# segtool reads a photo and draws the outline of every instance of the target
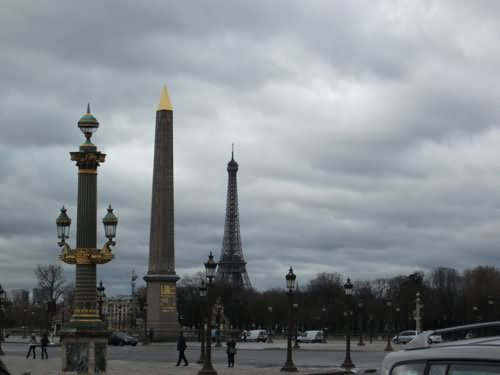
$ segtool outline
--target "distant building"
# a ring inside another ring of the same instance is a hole
[[[117,296],[106,299],[103,309],[108,326],[109,329],[120,331],[129,331],[136,327],[137,307],[136,299],[129,296]]]
[[[18,304],[25,306],[29,305],[29,291],[24,289],[13,289],[8,293],[8,297],[13,303]]]

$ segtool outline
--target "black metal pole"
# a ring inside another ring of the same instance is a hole
[[[298,371],[293,362],[292,357],[292,343],[293,321],[294,320],[293,313],[293,302],[294,296],[292,291],[288,291],[289,307],[289,319],[288,323],[287,342],[287,356],[286,361],[284,365],[280,371],[292,372],[296,372]]]
[[[217,373],[213,367],[211,359],[211,346],[210,327],[212,306],[211,299],[211,294],[212,294],[210,290],[212,286],[212,283],[210,279],[207,286],[207,318],[206,341],[206,348],[204,361],[202,369],[197,373],[200,375],[217,375]]]
[[[362,308],[359,309],[358,318],[358,324],[359,336],[359,340],[357,344],[359,346],[364,346],[365,344],[363,340],[363,319]]]
[[[352,312],[350,309],[350,305],[349,307],[345,314],[346,320],[346,345],[344,362],[342,363],[341,367],[344,368],[348,370],[354,368],[355,366],[352,361],[351,358],[350,342],[351,336],[351,328]],[[350,299],[349,297],[349,301],[350,303]]]
[[[387,309],[387,343],[385,349],[384,347],[384,351],[393,351],[393,349],[391,345],[391,315],[392,311],[391,309],[392,305],[389,305]]]

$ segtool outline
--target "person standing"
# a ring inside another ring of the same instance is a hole
[[[36,336],[33,332],[32,334],[29,341],[29,348],[26,358],[29,358],[32,351],[34,360],[36,357],[36,349],[37,343]]]
[[[179,352],[178,360],[176,366],[180,365],[181,360],[184,360],[184,366],[188,366],[188,362],[185,356],[185,350],[187,347],[185,338],[182,331],[181,331],[177,339],[177,349]]]
[[[232,335],[230,339],[226,344],[227,347],[226,350],[228,361],[228,367],[233,367],[234,369],[234,359],[236,352],[236,342],[233,337]]]
[[[49,342],[49,340],[46,333],[44,333],[40,341],[41,347],[41,359],[43,360],[45,356],[46,361],[48,359],[47,346]]]

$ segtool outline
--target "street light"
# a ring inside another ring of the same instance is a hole
[[[26,338],[26,318],[27,308],[24,308],[23,311],[23,338]]]
[[[327,317],[326,314],[327,308],[324,306],[323,305],[321,309],[322,315],[322,326],[321,328],[323,332],[323,342],[326,342],[326,333],[327,329],[326,324]]]
[[[474,304],[472,308],[474,313],[475,319],[478,323],[480,321],[479,308],[477,305],[478,304]]]
[[[213,258],[212,252],[209,253],[208,261],[204,263],[205,267],[206,274],[207,288],[207,322],[210,323],[211,321],[212,306],[211,299],[213,298],[210,289],[214,287],[215,272],[217,265]],[[211,343],[210,330],[207,325],[206,334],[206,348],[204,361],[202,369],[197,373],[200,375],[217,375],[217,372],[214,370],[211,359]]]
[[[60,332],[63,345],[63,357],[67,359],[64,365],[64,372],[77,372],[84,368],[89,368],[96,372],[106,372],[106,351],[108,331],[105,323],[101,320],[97,306],[96,269],[97,265],[107,263],[113,259],[111,246],[115,246],[116,229],[118,221],[110,204],[102,221],[104,228],[104,233],[107,240],[101,248],[97,248],[97,208],[98,204],[97,187],[97,169],[105,161],[106,155],[98,150],[91,140],[92,135],[99,129],[99,122],[91,113],[89,104],[87,110],[78,122],[78,127],[87,139],[80,145],[78,151],[70,152],[70,159],[75,162],[78,169],[76,246],[73,250],[66,241],[69,237],[69,232],[71,220],[66,213],[66,207],[62,208],[59,216],[56,220],[58,244],[61,248],[60,261],[76,266],[74,309],[69,324]],[[90,348],[96,348],[95,354],[81,357],[73,355],[75,345],[84,345]]]
[[[294,332],[295,334],[295,338],[294,342],[293,349],[300,349],[300,347],[298,339],[298,309],[299,305],[296,303],[293,304],[294,320],[294,324],[295,328]]]
[[[386,313],[387,315],[386,320],[386,324],[387,342],[386,346],[383,351],[393,351],[393,349],[391,345],[391,326],[392,304],[393,306],[392,300],[390,297],[387,287],[384,293],[385,295],[385,299]]]
[[[348,370],[354,368],[355,366],[351,359],[350,350],[351,323],[352,317],[352,302],[353,286],[350,281],[350,278],[347,278],[347,281],[344,285],[344,290],[346,298],[346,310],[344,314],[346,321],[345,326],[346,324],[346,344],[345,357],[344,361],[340,367],[344,368]]]
[[[144,331],[144,338],[143,345],[148,345],[148,335],[147,318],[147,314],[148,304],[146,300],[144,300],[143,307],[143,313]]]
[[[3,307],[6,301],[6,292],[2,287],[0,284],[0,323],[1,321],[0,328],[0,355],[4,355],[5,354],[2,348],[2,342],[4,341],[3,328],[3,324],[4,320],[5,320],[3,311]]]
[[[267,341],[269,343],[273,343],[273,337],[272,339],[273,333],[273,308],[272,306],[268,306],[267,309],[269,313],[270,319],[270,323],[268,336]]]
[[[200,352],[200,356],[197,363],[204,363],[205,357],[205,336],[207,329],[207,323],[204,316],[203,311],[203,307],[205,303],[207,296],[207,287],[205,281],[201,280],[199,287],[199,293],[201,301],[200,306],[202,313],[202,317],[200,327],[200,339],[201,343]]]
[[[495,320],[495,319],[494,307],[495,301],[493,296],[489,295],[487,301],[488,306],[490,311],[489,310],[490,315],[489,320],[491,321]]]
[[[102,307],[105,296],[105,288],[103,285],[102,281],[100,281],[99,286],[96,288],[97,292],[97,299],[99,311],[99,315],[100,319],[104,321],[103,310],[102,312]]]
[[[293,272],[292,266],[289,271],[285,277],[288,291],[287,293],[289,302],[289,316],[287,338],[287,356],[286,361],[280,371],[292,372],[296,372],[298,371],[293,362],[292,357],[292,342],[293,320],[293,305],[294,295],[296,276]]]
[[[364,302],[361,298],[358,302],[358,322],[359,336],[359,340],[357,344],[359,346],[363,346],[365,345],[363,339],[363,316]]]

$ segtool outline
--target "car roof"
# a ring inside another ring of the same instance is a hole
[[[500,336],[484,337],[479,338],[463,339],[452,341],[445,341],[441,343],[433,343],[429,340],[430,336],[437,334],[454,332],[500,325],[500,322],[491,322],[489,323],[475,324],[423,332],[410,342],[405,350],[390,353],[383,360],[381,371],[382,374],[388,374],[391,368],[396,364],[402,362],[413,362],[433,360],[451,360],[455,361],[472,360],[481,360],[494,361],[500,363]]]

